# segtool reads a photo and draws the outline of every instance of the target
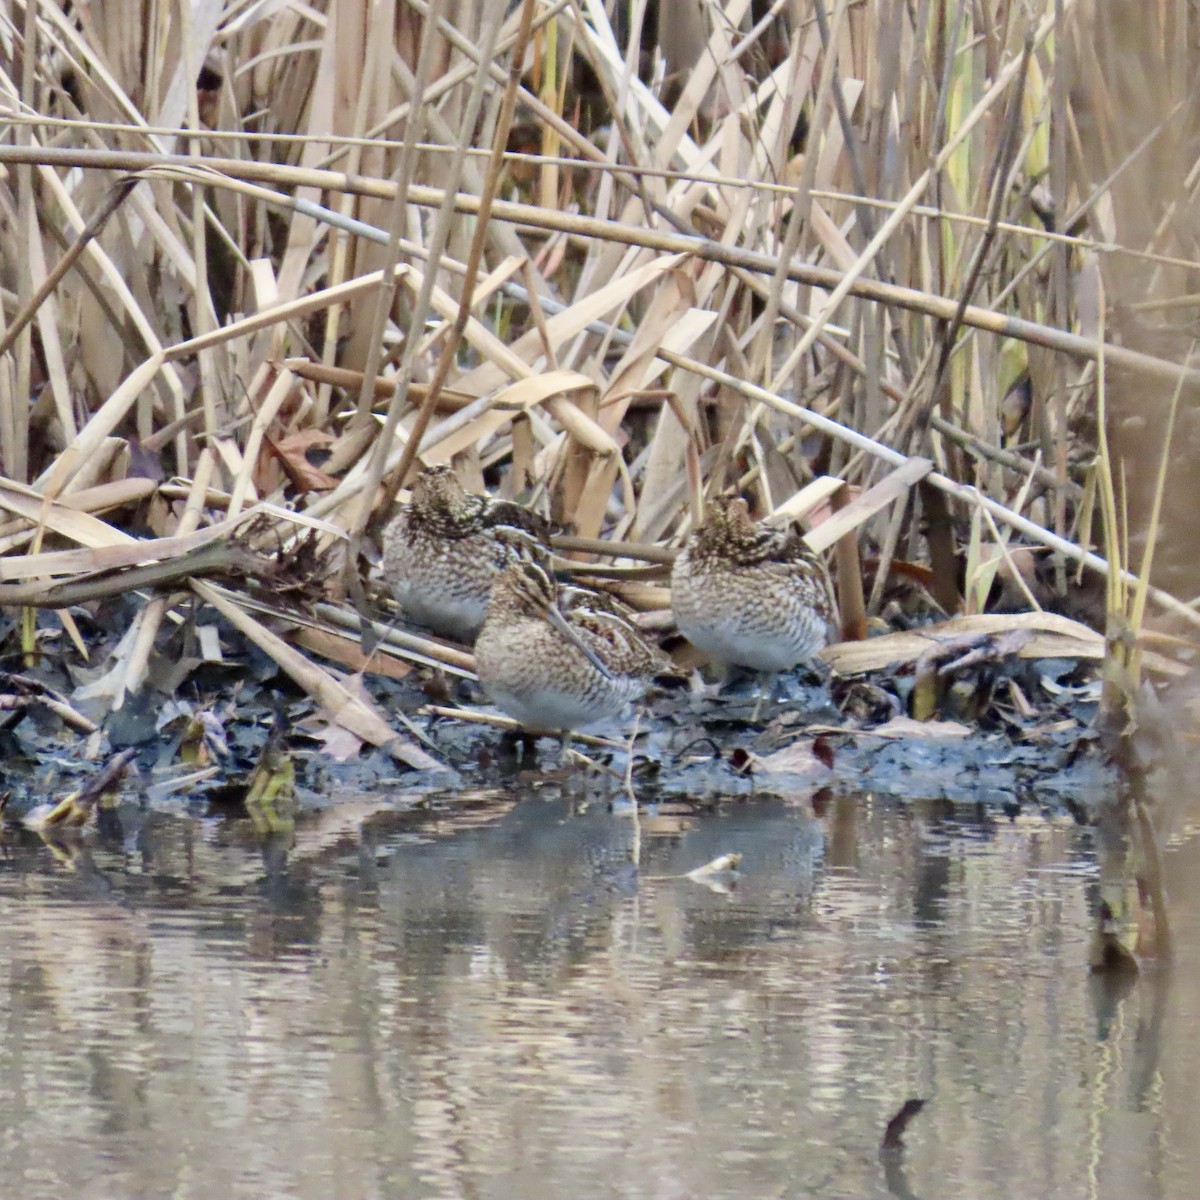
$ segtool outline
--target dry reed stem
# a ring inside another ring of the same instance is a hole
[[[492,218],[528,228],[555,230],[583,239],[590,238],[672,254],[690,255],[707,262],[770,273],[777,267],[779,258],[725,246],[709,239],[661,233],[618,222],[600,221],[513,202],[495,201],[491,211]],[[831,297],[850,295],[933,318],[951,320],[960,312],[957,300],[907,287],[854,277],[847,273],[794,262],[787,267],[788,279],[831,291]],[[1086,361],[1096,361],[1099,351],[1096,340],[1032,321],[968,304],[961,312],[962,325],[1040,346]],[[205,166],[217,175],[345,191],[386,200],[394,194],[388,181],[356,179],[332,172],[303,172],[278,166],[225,159],[207,159]],[[146,170],[161,166],[184,167],[186,158],[106,151],[38,150],[0,146],[0,164],[33,163],[118,170]],[[1191,384],[1200,383],[1200,372],[1116,344],[1105,347],[1107,362],[1154,380],[1173,383],[1181,377]],[[412,204],[440,209],[448,195],[439,188],[415,187],[409,191]],[[451,197],[455,212],[471,216],[479,215],[479,197],[460,193]],[[187,354],[205,349],[211,342],[197,337],[190,342]],[[895,224],[881,226],[880,236],[890,232]],[[212,341],[225,340],[221,330]],[[830,313],[812,328],[823,326]]]
[[[1034,635],[1021,646],[1017,656],[1030,659],[1062,657],[1099,661],[1105,656],[1104,636],[1087,626],[1056,614],[1036,612],[1020,614],[992,614],[956,617],[943,623],[918,630],[887,634],[864,641],[838,643],[827,648],[820,656],[840,674],[849,675],[895,668],[915,660],[928,650],[934,641],[964,635],[996,636],[1013,630],[1029,631]],[[1187,674],[1186,667],[1157,654],[1147,656],[1146,666],[1164,676],[1178,678]]]

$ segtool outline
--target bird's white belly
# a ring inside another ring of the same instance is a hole
[[[680,631],[698,648],[717,661],[765,672],[775,672],[789,669],[812,656],[824,642],[814,620],[812,630],[796,628],[772,633],[764,629],[750,629],[733,621],[688,622],[680,621]]]
[[[624,697],[613,695],[601,700],[593,698],[586,700],[574,695],[543,689],[526,692],[498,687],[484,682],[485,689],[494,703],[528,729],[549,731],[577,729],[615,715],[624,707]]]
[[[443,636],[466,642],[473,640],[482,624],[486,613],[486,604],[484,600],[468,597],[456,597],[445,594],[432,594],[416,579],[405,586],[393,589],[395,597],[409,619]]]

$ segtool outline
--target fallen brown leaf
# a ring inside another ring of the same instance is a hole
[[[315,447],[328,448],[336,439],[327,432],[314,428],[307,428],[277,441],[264,433],[264,443],[268,451],[273,454],[286,474],[294,489],[299,493],[314,491],[328,491],[337,487],[340,481],[312,464],[307,457],[308,451]]]

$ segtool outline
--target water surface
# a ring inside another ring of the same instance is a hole
[[[1117,992],[1088,978],[1087,946],[1097,879],[1092,833],[1069,819],[847,797],[818,805],[794,796],[630,812],[552,788],[443,801],[431,811],[381,813],[351,800],[301,823],[294,847],[262,842],[243,820],[126,812],[83,848],[55,850],[10,828],[0,855],[0,951],[6,970],[0,990],[0,1195],[15,1200],[46,1197],[317,1198],[806,1197],[1194,1197],[1200,1162],[1193,1091],[1200,1057],[1200,939],[1194,936],[1200,851],[1188,841],[1167,856],[1181,945],[1173,975]],[[910,1129],[902,1162],[880,1163],[876,1150],[886,1119],[910,1095],[930,1101]],[[742,854],[741,876],[729,891],[685,878],[686,872],[730,851]]]

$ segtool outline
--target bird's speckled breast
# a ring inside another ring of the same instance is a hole
[[[453,540],[429,538],[409,522],[397,520],[385,545],[385,573],[394,597],[409,618],[444,636],[467,642],[474,638],[483,622],[491,586],[505,558],[490,533],[484,532]]]
[[[475,649],[477,675],[493,703],[528,728],[548,731],[574,729],[615,716],[643,691],[644,681],[618,673],[611,679],[604,678],[583,655],[543,621],[525,618],[502,625],[488,621],[481,631]],[[578,631],[599,653],[604,649],[582,630]]]
[[[694,562],[682,554],[672,575],[672,604],[680,631],[698,648],[716,660],[761,671],[784,671],[812,658],[828,641],[828,606],[817,580],[783,569],[748,569]]]

